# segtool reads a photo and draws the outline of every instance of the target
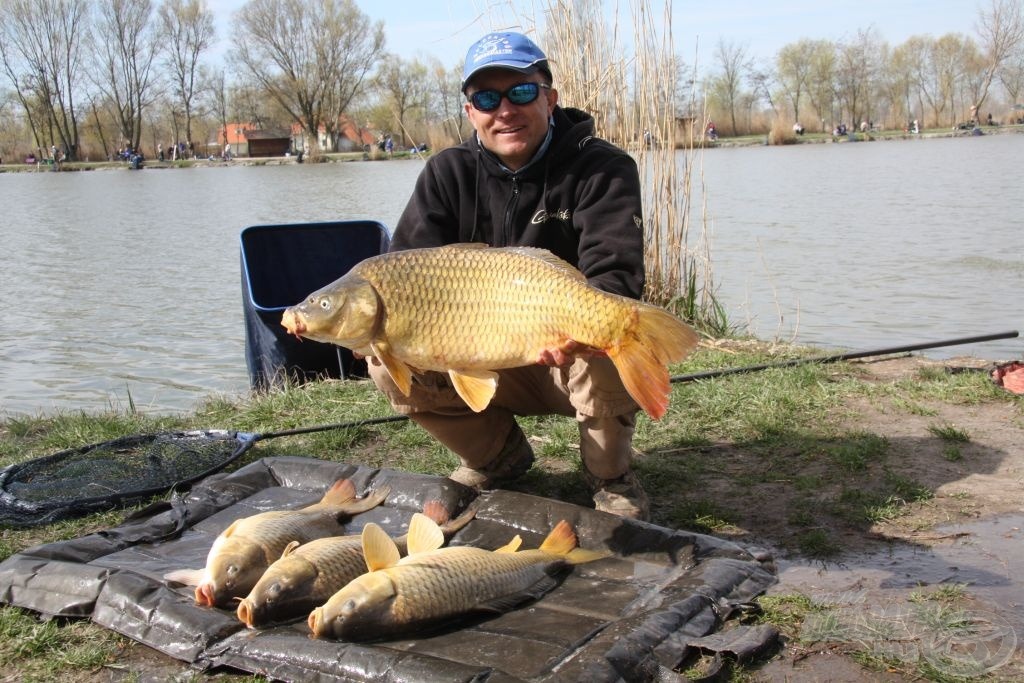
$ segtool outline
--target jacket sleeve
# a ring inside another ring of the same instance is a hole
[[[606,291],[637,299],[642,296],[645,284],[643,219],[642,214],[642,192],[636,163],[628,154],[613,148],[610,154],[593,154],[589,164],[598,167],[585,174],[586,179],[579,187],[573,222],[579,238],[578,257],[579,267],[591,285]]]

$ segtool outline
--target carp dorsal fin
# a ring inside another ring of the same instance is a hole
[[[458,370],[450,369],[449,373],[453,386],[458,394],[474,412],[480,412],[488,406],[496,391],[498,379],[497,373],[487,370]]]
[[[221,538],[227,538],[231,536],[237,529],[240,525],[243,520],[241,519],[237,519],[230,524],[221,534]]]
[[[522,543],[522,539],[520,535],[517,534],[505,545],[494,550],[495,553],[514,553],[518,550]]]
[[[568,555],[573,549],[577,547],[578,542],[577,537],[571,525],[565,520],[561,520],[549,533],[540,546],[540,550],[550,554],[564,557]]]
[[[369,571],[375,571],[393,566],[400,560],[400,552],[396,544],[380,526],[371,522],[366,525],[363,529],[361,537],[365,562]]]
[[[488,244],[481,242],[462,242],[458,243],[454,243],[442,246],[443,249],[482,249],[491,248]]]
[[[568,262],[545,249],[537,247],[522,247],[511,247],[505,248],[511,252],[516,253],[543,261],[563,273],[580,281],[586,282],[586,278],[581,271]]]
[[[302,542],[295,540],[287,544],[282,552],[281,558],[289,556]]]
[[[398,358],[391,354],[389,346],[384,342],[374,342],[369,344],[374,356],[380,360],[397,387],[405,396],[409,396],[411,391],[412,376],[412,372],[408,365]]]
[[[437,523],[422,513],[415,513],[410,521],[407,538],[408,555],[433,551],[443,546],[445,540],[443,532]]]

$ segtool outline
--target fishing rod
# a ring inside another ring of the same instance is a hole
[[[826,363],[857,359],[867,357],[909,352],[935,348],[968,344],[1019,337],[1019,331],[1014,330],[998,333],[905,345],[885,348],[841,353],[830,355],[788,360],[748,366],[712,370],[670,377],[670,382],[688,382],[768,369],[783,368],[812,363]]]

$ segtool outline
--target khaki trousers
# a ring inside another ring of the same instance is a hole
[[[514,415],[558,414],[576,418],[579,427],[581,458],[586,469],[598,479],[616,479],[629,469],[637,405],[626,391],[613,364],[605,357],[576,358],[573,364],[565,367],[529,366],[498,371],[499,379],[495,397],[485,410],[474,413],[456,393],[445,373],[431,372],[415,375],[410,396],[406,397],[398,389],[382,365],[375,359],[368,359],[369,374],[379,388],[389,399],[397,412],[408,416],[461,458],[463,465],[475,469],[482,469],[493,464],[513,430],[518,428]]]

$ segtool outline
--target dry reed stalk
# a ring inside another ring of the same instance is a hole
[[[619,30],[617,6],[614,21],[606,21],[603,3],[598,0],[545,0],[541,3],[545,29],[538,37],[538,13],[526,14],[519,10],[520,30],[534,35],[549,56],[561,104],[582,109],[594,116],[597,135],[626,148],[637,161],[644,189],[646,286],[645,299],[663,305],[670,305],[699,325],[714,319],[721,323],[721,311],[714,297],[711,256],[706,207],[702,204],[697,235],[690,234],[694,209],[690,198],[697,152],[691,124],[680,127],[679,109],[685,104],[679,90],[680,62],[673,49],[671,1],[664,2],[659,21],[648,0],[634,0],[630,5],[632,47],[625,46]]]

